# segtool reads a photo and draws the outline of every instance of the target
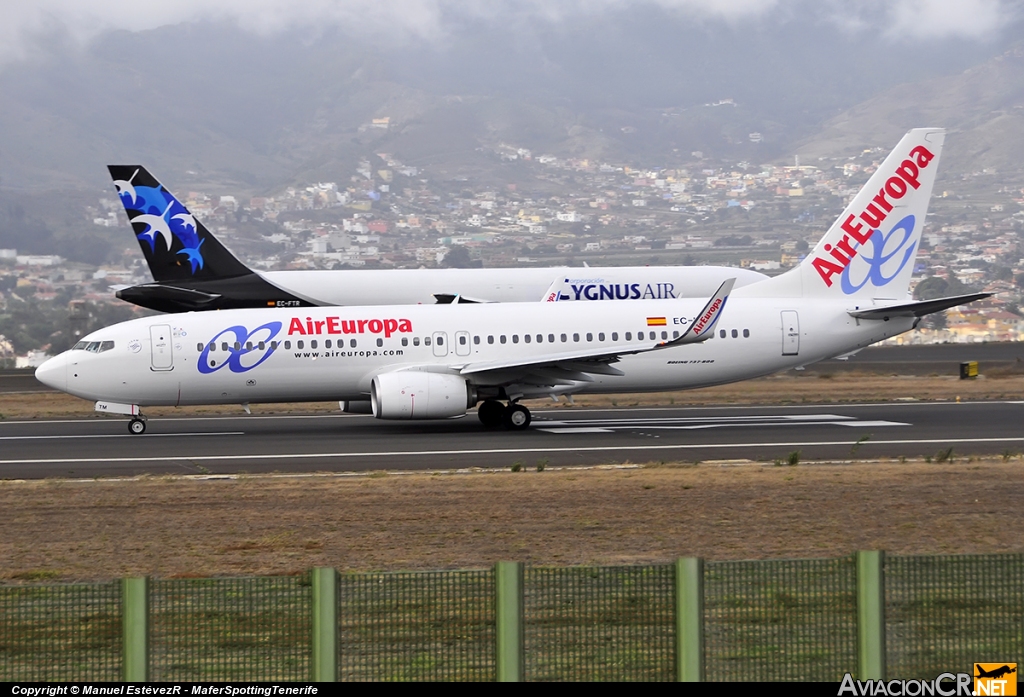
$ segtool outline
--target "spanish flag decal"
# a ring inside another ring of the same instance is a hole
[[[647,317],[647,326],[666,326],[667,322],[665,317]]]

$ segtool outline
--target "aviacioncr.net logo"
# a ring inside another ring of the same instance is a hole
[[[268,359],[276,349],[273,341],[280,332],[283,325],[277,320],[262,325],[250,331],[246,327],[239,325],[230,327],[223,330],[207,342],[200,354],[197,366],[199,372],[206,374],[213,373],[227,366],[231,372],[242,373],[252,370]]]
[[[877,228],[869,239],[869,243],[861,247],[857,247],[858,253],[844,270],[841,276],[841,288],[845,294],[854,294],[869,283],[876,287],[883,287],[895,279],[913,258],[918,241],[912,241],[916,220],[913,215],[908,215],[898,222],[886,234]]]

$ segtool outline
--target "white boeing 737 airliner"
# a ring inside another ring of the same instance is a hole
[[[435,419],[461,416],[480,402],[479,417],[486,426],[528,427],[531,415],[519,399],[568,394],[658,391],[701,387],[747,379],[841,355],[912,329],[923,315],[988,296],[980,293],[915,303],[907,294],[944,138],[942,129],[914,129],[905,136],[802,263],[788,273],[737,289],[728,279],[710,299],[641,300],[595,303],[539,303],[412,305],[223,310],[137,319],[97,331],[37,369],[36,377],[45,384],[97,403],[96,410],[131,415],[130,432],[145,432],[141,406],[339,400],[348,411],[367,411],[382,419]]]

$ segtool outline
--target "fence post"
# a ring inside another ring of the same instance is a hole
[[[319,567],[312,570],[312,680],[319,682],[337,682],[338,645],[338,600],[337,595],[338,581],[335,569],[328,567]]]
[[[123,660],[122,668],[124,682],[148,682],[150,678],[149,667],[149,577],[123,578],[122,583]]]
[[[857,605],[858,627],[858,678],[862,680],[873,679],[881,680],[885,678],[886,668],[885,663],[886,657],[885,640],[884,551],[857,551]]]
[[[519,682],[523,680],[524,656],[523,611],[523,565],[519,562],[497,562],[495,567],[496,609],[496,654],[497,682]]]
[[[704,618],[703,595],[703,560],[698,557],[685,557],[677,559],[675,566],[676,676],[678,682],[700,682],[704,680]]]

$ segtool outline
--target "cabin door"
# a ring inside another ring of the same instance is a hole
[[[444,332],[433,332],[433,352],[436,357],[442,357],[447,356],[448,352],[447,339],[447,334]]]
[[[455,351],[458,356],[469,356],[471,351],[470,336],[469,332],[464,331],[456,332],[455,339]]]
[[[168,371],[173,369],[173,346],[171,329],[170,325],[151,325],[150,329],[151,349],[151,369],[154,371]]]

